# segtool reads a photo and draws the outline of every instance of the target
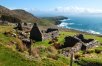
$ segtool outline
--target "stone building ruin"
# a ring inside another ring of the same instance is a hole
[[[66,56],[68,56],[72,53],[74,53],[80,50],[87,50],[100,44],[97,40],[91,39],[85,39],[83,35],[82,34],[78,34],[80,35],[70,36],[65,37],[65,40],[64,45],[61,46],[60,49],[65,49],[65,48],[69,50],[66,50],[62,51],[62,55],[63,54]]]
[[[53,28],[49,28],[46,30],[40,30],[40,29],[36,23],[34,23],[33,27],[30,32],[30,39],[37,41],[41,41],[47,39],[52,39],[56,37],[58,37],[59,34],[58,29]]]
[[[83,35],[82,34],[78,34],[80,35],[72,36],[65,37],[65,41],[64,44],[59,48],[65,48],[70,47],[75,49],[74,51],[77,51],[75,50],[78,48],[82,50],[86,50],[95,46],[99,44],[99,42],[93,39],[85,39]],[[74,46],[78,45],[77,47],[77,48],[76,47]],[[79,45],[79,44],[80,44],[81,45]],[[74,47],[75,47],[75,48],[74,48]]]
[[[22,30],[20,31],[24,30],[22,31],[27,31],[31,29],[32,25],[32,23],[23,23],[19,22],[14,24],[17,26],[13,29]]]
[[[35,22],[30,32],[30,39],[32,39],[38,41],[42,41],[42,36],[41,32],[38,27],[36,23]]]

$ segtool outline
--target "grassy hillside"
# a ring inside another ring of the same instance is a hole
[[[56,24],[59,18],[60,20],[61,18],[62,17],[58,17],[57,19],[52,18],[54,19],[41,18],[39,18],[24,10],[20,9],[11,10],[5,7],[0,5],[0,18],[2,15],[14,17],[20,19],[22,23],[23,22],[32,23],[37,22],[39,25],[44,26],[51,26],[55,24],[55,22]],[[55,18],[56,18],[56,17],[55,16]],[[57,21],[56,21],[56,20],[57,20]]]
[[[14,31],[13,28],[13,26],[4,26],[0,25],[0,66],[68,66],[70,62],[70,58],[65,56],[61,54],[59,54],[59,51],[61,51],[56,49],[50,44],[48,44],[50,40],[46,40],[41,42],[37,42],[32,45],[33,55],[31,56],[29,56],[26,50],[24,52],[20,52],[16,50],[16,45],[12,42],[17,42],[17,39],[16,38],[11,36],[7,36],[3,34],[5,31],[10,32]],[[98,55],[97,51],[102,51],[102,46],[98,46],[100,47],[92,48],[87,51],[89,53],[84,54],[84,51],[81,51],[75,54],[75,56],[79,56],[81,58],[79,58],[80,60],[79,61],[74,63],[73,66],[87,66],[87,65],[90,61],[90,65],[88,66],[92,65],[90,66],[101,66],[102,64],[102,56],[100,52]],[[81,33],[80,32],[72,31],[60,31],[60,36],[58,38],[58,43],[61,43],[61,45],[64,41],[64,37],[69,35],[70,36],[77,34]],[[89,34],[85,34],[85,38],[92,38],[97,40],[102,43],[102,37],[100,37],[93,35]]]
[[[37,22],[38,21],[39,23],[39,19],[30,13],[24,10],[19,9],[13,10],[11,10],[5,7],[0,5],[0,15],[6,15],[10,16],[8,15],[15,17],[19,19],[23,22]]]

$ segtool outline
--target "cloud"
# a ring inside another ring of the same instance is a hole
[[[27,8],[22,8],[25,10],[35,15],[47,15],[45,14],[50,15],[67,15],[65,16],[70,15],[102,15],[102,9],[90,8],[76,7],[77,6],[73,7],[58,7],[46,9],[30,8],[31,9]]]
[[[58,7],[53,9],[52,10],[52,11],[62,13],[69,13],[80,14],[84,13],[83,14],[89,13],[90,14],[100,14],[101,13],[102,15],[102,9],[91,8],[87,8],[77,7]]]

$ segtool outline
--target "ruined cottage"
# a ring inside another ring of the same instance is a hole
[[[76,44],[80,44],[82,45],[78,45],[77,48],[74,49],[81,48],[81,50],[86,50],[95,46],[99,44],[99,42],[93,39],[85,39],[83,35],[81,34],[78,35],[74,36],[69,36],[65,37],[65,40],[64,45],[61,46],[61,48],[72,47],[72,48],[76,46]]]
[[[40,29],[37,24],[38,23],[34,23],[33,27],[30,32],[30,39],[37,41],[41,41],[47,39],[52,39],[58,36],[59,34],[58,33],[58,29],[50,28],[49,28],[46,30],[40,30]]]
[[[32,24],[30,23],[25,23],[21,22],[23,23],[19,22],[14,24],[16,24],[16,27],[14,29],[20,30],[23,31],[21,30],[25,31],[30,30],[32,26]]]
[[[35,22],[30,32],[30,39],[32,39],[38,41],[42,41],[42,36],[41,32],[38,27],[36,23]]]
[[[62,50],[62,52],[61,53],[66,56],[69,56],[71,53],[74,53],[80,50],[87,50],[100,44],[97,40],[94,40],[94,39],[85,39],[84,36],[82,34],[79,34],[74,36],[67,36],[67,37],[65,37],[65,41],[64,44],[60,47],[60,49],[66,49],[66,50],[65,50],[64,51]],[[67,50],[67,49],[69,49]]]

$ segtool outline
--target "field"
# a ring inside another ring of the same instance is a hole
[[[17,39],[11,36],[6,36],[2,33],[6,32],[4,31],[9,32],[13,32],[13,27],[11,26],[4,26],[6,25],[2,26],[0,24],[0,66],[68,66],[70,63],[70,58],[68,57],[63,56],[63,55],[58,53],[59,50],[56,49],[52,47],[52,44],[48,44],[48,42],[51,40],[46,40],[41,42],[37,42],[32,45],[33,50],[34,49],[33,51],[35,51],[34,54],[34,56],[30,56],[33,58],[31,60],[30,57],[27,52],[28,51],[21,52],[17,51],[15,46],[17,45],[13,44],[13,42],[17,42]],[[101,45],[95,48],[92,48],[86,51],[89,53],[84,54],[84,51],[81,51],[75,54],[77,55],[81,58],[78,59],[81,59],[77,62],[75,62],[74,61],[73,66],[88,66],[87,64],[89,64],[89,66],[100,66],[102,65],[102,56],[100,52],[98,55],[97,51],[102,51],[102,47]],[[64,37],[67,36],[72,36],[78,34],[79,34],[79,32],[69,31],[60,31],[60,36],[58,38],[58,43],[63,44],[64,40]],[[90,38],[98,40],[101,44],[102,42],[102,37],[97,36],[89,34],[84,34],[85,38]],[[35,52],[38,50],[39,50],[39,52]]]

